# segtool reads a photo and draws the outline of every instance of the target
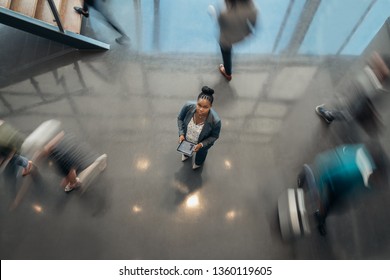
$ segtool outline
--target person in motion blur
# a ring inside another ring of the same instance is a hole
[[[57,134],[44,146],[42,150],[37,152],[37,159],[47,158],[56,164],[58,170],[64,177],[61,184],[65,192],[70,192],[86,184],[79,176],[82,172],[95,173],[101,173],[106,167],[107,154],[98,155],[86,144],[77,139],[73,134],[66,133],[62,130]]]
[[[30,174],[34,166],[32,161],[21,155],[20,154],[21,147],[24,141],[24,136],[11,125],[0,119],[0,169],[4,170],[9,163],[23,168],[22,173],[22,177]]]
[[[335,108],[331,109],[324,104],[316,106],[315,111],[325,123],[330,124],[334,121],[344,121],[348,122],[355,121],[371,136],[376,137],[383,126],[381,118],[377,110],[374,105],[373,101],[377,98],[381,97],[382,93],[388,93],[390,72],[388,66],[389,62],[389,58],[383,58],[378,52],[373,52],[364,68],[354,76],[347,88],[347,92],[343,97],[343,101],[335,106]]]
[[[258,10],[253,1],[251,0],[224,0],[225,5],[218,14],[212,6],[209,7],[209,14],[212,9],[217,17],[220,32],[219,39],[219,43],[223,60],[223,64],[219,64],[219,71],[229,82],[232,78],[232,49],[234,44],[242,41],[254,32],[258,14]]]
[[[298,177],[298,186],[302,187],[306,184],[316,207],[314,215],[317,221],[317,226],[321,235],[326,235],[325,221],[330,211],[335,205],[340,203],[353,192],[359,192],[363,193],[372,190],[380,191],[388,189],[389,181],[389,164],[387,156],[379,142],[371,140],[367,143],[344,144],[332,149],[322,152],[316,156],[312,164],[309,165],[305,164],[302,171]]]
[[[89,16],[89,6],[95,8],[98,12],[102,14],[108,24],[116,31],[121,35],[120,37],[116,38],[116,42],[120,44],[127,44],[130,40],[130,39],[126,34],[119,24],[110,16],[109,17],[107,11],[104,7],[104,5],[101,1],[106,2],[106,0],[98,1],[100,0],[84,0],[83,3],[83,7],[75,6],[74,9],[76,12],[86,17],[87,19]]]

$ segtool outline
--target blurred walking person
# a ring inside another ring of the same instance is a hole
[[[4,121],[0,119],[0,170],[4,170],[8,164],[12,164],[19,167],[23,167],[22,176],[29,175],[33,167],[33,162],[20,154],[21,147],[25,139],[22,134],[18,131],[12,126]]]
[[[66,133],[62,130],[56,135],[44,146],[42,150],[38,152],[37,158],[47,158],[56,164],[58,170],[63,177],[61,184],[65,192],[70,192],[81,187],[87,188],[94,178],[106,168],[107,155],[105,154],[99,155],[92,150],[86,143],[80,141],[73,134]]]
[[[302,171],[298,177],[298,186],[301,187],[306,184],[311,195],[310,196],[316,206],[315,215],[319,232],[324,236],[326,233],[325,222],[329,212],[334,206],[339,204],[354,192],[359,192],[364,193],[370,190],[375,190],[379,191],[388,189],[389,177],[389,162],[386,154],[379,142],[375,141],[371,141],[368,143],[345,144],[329,150],[322,152],[316,156],[313,163],[309,165],[305,164]]]
[[[246,38],[253,33],[256,23],[258,14],[258,10],[253,1],[251,0],[225,0],[225,5],[217,16],[220,32],[219,39],[219,43],[223,60],[223,64],[220,64],[219,69],[220,72],[229,82],[232,78],[232,51],[233,45],[244,40]]]
[[[89,6],[94,7],[98,12],[102,14],[108,24],[121,35],[121,36],[115,39],[117,43],[121,44],[125,44],[129,42],[131,40],[130,39],[122,28],[112,17],[107,15],[107,10],[103,8],[101,1],[97,0],[84,0],[83,5],[83,7],[79,7],[75,6],[74,9],[76,12],[86,17],[87,19],[89,16]],[[107,0],[103,0],[104,3]]]
[[[324,104],[319,105],[315,108],[315,112],[328,124],[330,124],[334,121],[344,121],[348,122],[355,121],[372,137],[377,137],[383,125],[381,118],[374,105],[373,101],[384,93],[388,93],[390,72],[390,71],[387,65],[389,58],[383,58],[378,52],[373,52],[364,68],[353,77],[345,95],[341,103],[337,104],[334,108],[330,109]]]

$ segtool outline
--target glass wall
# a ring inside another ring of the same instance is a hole
[[[332,55],[336,54],[351,55],[360,55],[365,48],[390,15],[390,0],[271,0],[254,0],[260,11],[256,34],[244,42],[236,46],[235,51],[239,53],[260,54],[279,54],[284,52],[292,54],[309,55]],[[216,20],[207,13],[208,5],[220,6],[221,0],[134,0],[141,12],[141,16],[134,25],[139,28],[131,28],[136,34],[131,34],[133,38],[139,38],[137,44],[141,52],[182,53],[214,53],[218,48],[218,30]],[[314,2],[320,3],[310,14],[306,11]],[[298,41],[298,46],[293,47]]]

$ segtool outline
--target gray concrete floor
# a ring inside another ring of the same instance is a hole
[[[317,153],[340,143],[336,125],[327,128],[314,113],[314,106],[333,99],[337,84],[357,58],[288,58],[259,55],[235,56],[233,80],[228,84],[218,73],[219,54],[143,54],[132,45],[123,46],[112,43],[110,52],[84,52],[71,49],[4,26],[0,26],[1,37],[6,38],[0,54],[5,62],[0,72],[3,83],[0,89],[0,116],[27,134],[45,120],[56,118],[63,122],[64,128],[88,143],[98,152],[108,154],[108,168],[83,196],[78,190],[67,195],[59,185],[61,178],[49,164],[40,166],[41,177],[34,180],[16,209],[9,209],[25,179],[14,180],[3,173],[0,177],[0,259],[373,259],[390,259],[390,230],[387,207],[390,196],[374,194],[364,197],[352,198],[344,210],[328,218],[328,235],[322,238],[314,228],[311,236],[289,243],[281,239],[277,215],[277,198],[285,189],[296,185],[296,176],[304,162],[310,162]],[[221,117],[223,125],[220,138],[211,150],[203,167],[193,172],[189,163],[182,163],[177,150],[177,132],[176,117],[182,105],[188,100],[194,100],[204,84],[215,89],[215,109]],[[389,132],[385,129],[381,140],[389,152]],[[382,115],[388,125],[390,116],[385,110]],[[97,32],[86,25],[85,32]]]

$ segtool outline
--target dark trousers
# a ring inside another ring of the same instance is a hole
[[[221,50],[223,62],[226,74],[229,75],[233,74],[232,73],[232,47],[225,47],[221,46]]]
[[[196,151],[195,160],[195,164],[198,165],[202,165],[204,162],[207,156],[208,150],[208,149],[201,148],[197,153]]]
[[[111,15],[107,15],[109,14],[103,9],[102,5],[99,5],[98,1],[90,0],[85,0],[83,6],[83,10],[85,11],[89,11],[89,6],[94,7],[98,12],[102,14],[107,23],[116,31],[123,36],[127,36],[123,29],[120,26],[116,21],[116,20],[111,17]]]
[[[346,122],[354,121],[363,128],[366,133],[372,137],[378,137],[383,127],[383,124],[375,107],[370,98],[363,94],[356,94],[356,97],[349,101],[349,104],[342,106],[338,106],[334,109],[330,110],[331,115],[333,116],[335,120],[348,121]]]
[[[83,4],[83,9],[86,11],[88,11],[88,6],[90,6],[94,7],[95,1],[93,0],[85,0]]]

